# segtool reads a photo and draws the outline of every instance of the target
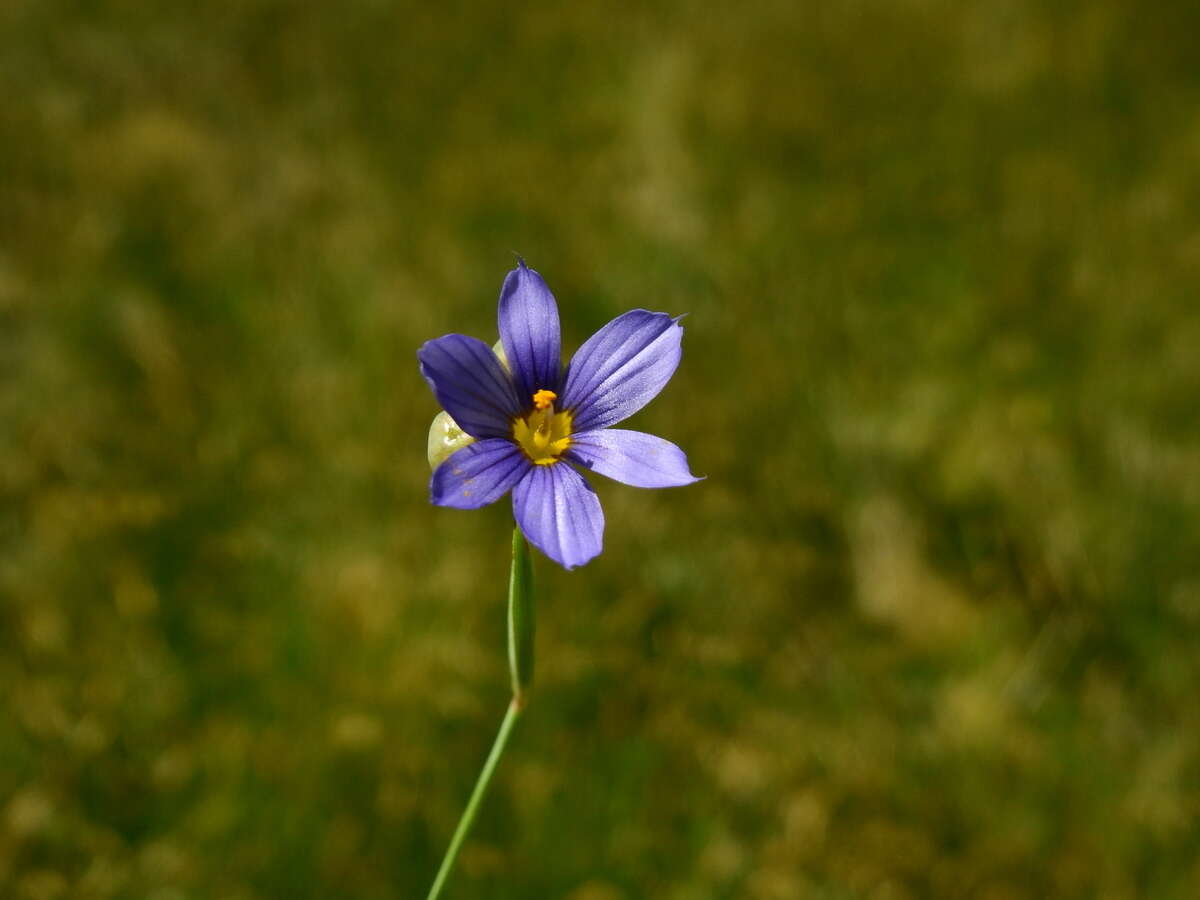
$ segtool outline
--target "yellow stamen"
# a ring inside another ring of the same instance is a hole
[[[554,392],[542,389],[532,395],[535,409],[525,417],[513,420],[512,437],[532,463],[539,465],[548,465],[556,462],[570,445],[572,415],[569,411],[556,412],[553,403],[557,396]]]

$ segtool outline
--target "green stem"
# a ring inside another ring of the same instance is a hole
[[[519,528],[514,528],[512,544],[512,562],[509,584],[508,629],[508,653],[513,696],[518,705],[523,707],[533,677],[535,624],[532,562],[528,544]]]
[[[514,530],[512,546],[512,565],[509,582],[508,613],[508,646],[513,695],[493,745],[458,824],[426,900],[437,900],[453,868],[460,850],[473,825],[478,811],[515,723],[526,703],[533,672],[534,617],[532,564],[528,545],[518,527]]]
[[[439,897],[457,858],[459,852],[473,824],[482,801],[514,725],[521,711],[515,699],[510,703],[488,757],[478,778],[471,796],[461,817],[426,900],[435,900]]]

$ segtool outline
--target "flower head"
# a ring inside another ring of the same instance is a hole
[[[593,489],[573,465],[585,468],[632,486],[654,488],[686,485],[699,480],[690,473],[684,452],[667,440],[636,431],[609,428],[639,411],[661,391],[680,363],[682,329],[676,317],[640,309],[627,312],[605,325],[581,346],[564,371],[561,362],[561,339],[557,304],[541,276],[522,262],[504,279],[497,318],[506,364],[483,341],[454,333],[425,343],[417,353],[422,373],[453,423],[474,441],[456,450],[435,468],[429,487],[433,504],[464,509],[482,508],[512,491],[514,516],[529,542],[568,569],[588,562],[601,552],[605,517]]]

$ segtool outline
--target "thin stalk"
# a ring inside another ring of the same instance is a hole
[[[534,617],[533,600],[533,575],[529,547],[520,529],[516,528],[513,535],[512,548],[512,567],[510,573],[508,599],[508,653],[513,695],[493,745],[458,824],[426,900],[438,900],[453,868],[460,850],[473,825],[481,804],[517,719],[525,706],[533,672]]]
[[[509,584],[508,627],[508,655],[513,696],[518,706],[524,707],[526,695],[533,678],[534,661],[535,615],[534,611],[532,562],[528,544],[519,528],[514,528],[512,544],[512,562]]]
[[[426,900],[438,900],[456,861],[460,849],[472,827],[480,806],[521,709],[514,698],[510,703],[488,757],[478,778],[471,796],[461,817]]]

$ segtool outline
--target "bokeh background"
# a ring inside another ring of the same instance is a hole
[[[14,899],[422,897],[508,701],[503,622],[510,508],[460,514],[427,505],[426,430],[437,407],[415,368],[416,346],[451,330],[495,340],[495,298],[517,250],[557,292],[568,351],[628,307],[687,313],[684,363],[668,389],[630,424],[680,442],[705,483],[660,493],[598,483],[609,521],[604,555],[570,574],[539,558],[538,686],[449,890],[456,899],[1200,897],[1200,114],[1200,8],[1191,3],[1013,2],[442,4],[7,0],[0,7],[0,892]]]

